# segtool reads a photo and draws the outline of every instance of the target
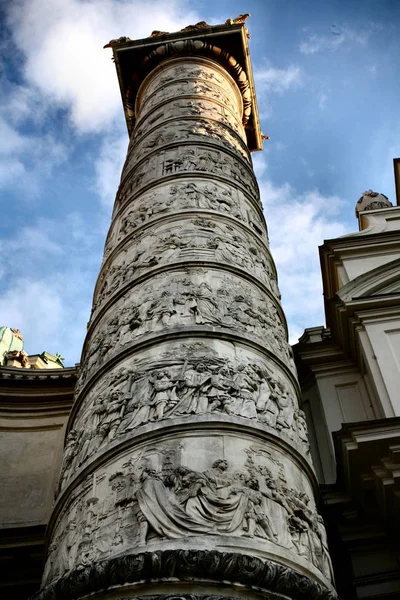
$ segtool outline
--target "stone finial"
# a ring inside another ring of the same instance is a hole
[[[246,19],[250,17],[250,14],[248,13],[243,13],[245,14],[241,14],[237,17],[233,19],[227,19],[225,23],[226,25],[230,25],[243,23],[247,20]]]
[[[201,21],[193,25],[189,25],[179,31],[182,32],[196,31],[207,28],[211,27],[213,26],[204,21]],[[239,14],[235,19],[227,19],[224,24],[227,25],[233,25],[245,23],[246,19],[250,17],[250,13]],[[111,48],[120,44],[125,43],[131,41],[130,37],[123,36],[119,38],[112,40],[107,44],[102,48]],[[150,35],[150,37],[157,37],[169,34],[170,32],[155,30],[153,30]],[[247,32],[247,37],[251,37],[250,36]]]
[[[21,368],[30,368],[30,364],[29,361],[28,356],[23,350],[19,351],[17,350],[6,352],[5,357],[5,366],[9,366]]]
[[[361,197],[357,202],[355,210],[355,215],[357,219],[360,212],[367,210],[373,210],[385,208],[392,207],[393,205],[385,195],[374,191],[370,189],[371,190],[364,191]]]
[[[103,49],[113,47],[123,43],[126,43],[133,40],[130,38],[126,36],[121,36],[121,37],[117,39],[113,39],[104,46]]]

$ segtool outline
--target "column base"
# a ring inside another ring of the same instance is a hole
[[[333,590],[291,569],[268,560],[264,560],[246,555],[208,550],[187,550],[179,549],[135,554],[127,554],[87,565],[72,571],[60,579],[48,585],[33,596],[31,600],[62,600],[83,599],[90,595],[91,599],[99,599],[124,598],[132,600],[174,600],[204,600],[229,600],[233,598],[249,599],[262,595],[263,599],[274,600],[338,600]],[[122,590],[117,587],[124,586]]]

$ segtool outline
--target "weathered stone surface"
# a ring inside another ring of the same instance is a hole
[[[109,587],[128,583],[160,581],[174,579],[179,591],[179,582],[189,581],[200,588],[203,581],[230,584],[240,584],[249,588],[255,586],[264,594],[274,593],[283,594],[294,600],[333,600],[337,597],[333,591],[306,576],[268,560],[263,560],[240,553],[198,550],[186,550],[182,549],[128,554],[108,560],[81,566],[82,568],[51,584],[44,590],[36,595],[33,600],[68,600],[82,597],[91,592],[102,591]],[[175,598],[182,596],[178,593]]]
[[[158,219],[154,222],[147,222],[144,226],[135,229],[131,235],[126,236],[103,265],[95,290],[94,301],[94,310],[98,309],[104,301],[126,284],[139,277],[151,274],[151,269],[167,267],[173,263],[177,265],[192,262],[226,264],[228,269],[237,269],[250,274],[272,290],[275,295],[279,296],[273,265],[265,239],[255,233],[254,228],[245,227],[242,223],[225,215],[197,214],[182,212],[166,215],[162,220]]]
[[[290,444],[301,448],[302,453],[308,457],[308,445],[303,414],[298,405],[297,390],[294,378],[289,378],[283,363],[279,369],[275,360],[260,351],[237,343],[223,342],[208,338],[186,338],[183,342],[174,341],[160,342],[145,350],[141,348],[111,368],[84,392],[75,405],[74,428],[71,432],[72,440],[67,446],[68,478],[72,475],[78,466],[83,465],[98,451],[106,448],[109,443],[144,425],[177,418],[199,418],[205,415],[212,415],[218,420],[223,421],[233,417],[238,417],[252,423],[257,422],[267,431],[274,432]]]
[[[135,122],[97,285],[67,439],[57,501],[50,526],[50,544],[40,600],[76,598],[99,590],[140,580],[168,578],[221,581],[261,587],[267,594],[283,593],[294,599],[330,598],[332,574],[324,527],[314,501],[315,478],[310,461],[306,429],[275,271],[244,129],[251,109],[248,76],[232,56],[206,41],[182,41],[152,47],[143,63],[150,70],[136,93]]]
[[[261,443],[252,435],[220,432],[216,426],[211,429],[204,427],[197,433],[171,433],[161,436],[147,435],[148,440],[120,453],[118,459],[112,458],[75,487],[67,505],[62,508],[54,526],[53,543],[54,552],[48,557],[46,583],[80,566],[83,546],[90,548],[90,560],[100,560],[131,549],[147,547],[162,548],[167,544],[178,549],[184,539],[186,546],[212,549],[218,540],[218,548],[229,550],[234,537],[236,548],[261,558],[275,557],[288,566],[294,564],[312,576],[319,570],[324,578],[330,578],[330,562],[320,518],[316,512],[311,481],[294,456],[274,447],[273,443],[265,441]],[[107,406],[116,405],[106,424],[112,429],[121,404],[112,400]]]

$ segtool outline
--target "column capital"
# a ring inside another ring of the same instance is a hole
[[[242,94],[244,106],[244,123],[246,127],[247,143],[250,151],[262,150],[262,140],[252,70],[249,53],[247,28],[244,23],[228,25],[208,26],[197,29],[164,34],[133,41],[128,38],[120,38],[117,43],[111,44],[119,82],[121,94],[129,135],[133,132],[136,118],[134,109],[137,91],[145,76],[158,64],[163,60],[172,56],[199,55],[208,56],[226,68],[235,80]]]

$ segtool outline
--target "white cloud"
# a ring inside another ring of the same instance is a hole
[[[104,137],[97,157],[95,161],[96,181],[95,188],[101,199],[104,206],[112,207],[121,176],[121,171],[127,153],[128,141],[129,141],[126,129],[118,128],[116,132],[111,133]]]
[[[338,237],[346,233],[346,227],[338,216],[343,202],[338,196],[324,196],[317,190],[312,190],[299,194],[287,183],[278,187],[265,177],[258,179],[270,237],[271,250],[277,267],[283,306],[289,323],[291,343],[295,343],[305,328],[323,324],[324,320],[322,290],[318,250],[318,246],[326,239]]]
[[[302,84],[303,76],[302,71],[299,66],[292,65],[284,69],[280,69],[267,65],[262,68],[256,69],[254,75],[257,88],[271,92],[282,93],[294,87],[297,87]]]
[[[0,78],[1,95],[0,98],[0,112],[7,120],[7,122],[16,125],[20,125],[23,121],[28,120],[32,123],[37,124],[42,124],[45,119],[49,107],[42,97],[39,90],[33,86],[24,85],[20,85],[10,81],[4,76]]]
[[[370,23],[367,27],[356,29],[346,26],[342,26],[332,25],[329,29],[329,33],[319,34],[309,34],[307,39],[300,44],[299,48],[301,53],[306,54],[313,54],[325,50],[334,51],[343,46],[357,44],[365,46],[373,33],[382,29],[379,24]]]
[[[116,74],[111,51],[102,48],[111,39],[125,34],[134,39],[148,36],[154,28],[174,32],[201,19],[183,0],[131,0],[15,0],[4,8],[11,36],[7,44],[19,58],[18,67],[23,83],[17,84],[7,80],[4,73],[0,77],[0,134],[4,154],[0,169],[0,185],[24,190],[21,199],[39,192],[44,178],[72,152],[85,135],[90,134],[98,142],[92,158],[96,178],[91,184],[105,205],[113,202],[128,143]],[[104,212],[91,219],[90,228],[80,214],[67,215],[61,223],[43,218],[17,232],[14,237],[3,242],[1,272],[0,313],[4,324],[19,327],[25,336],[27,352],[59,351],[66,356],[66,365],[79,359],[89,313],[95,278],[99,267],[106,229]],[[54,118],[57,118],[57,137],[53,134]]]
[[[15,0],[7,6],[8,22],[12,28],[14,42],[25,58],[22,67],[25,80],[23,85],[10,87],[4,107],[5,114],[13,115],[10,121],[0,121],[9,147],[5,165],[0,172],[0,182],[25,181],[31,176],[33,188],[38,185],[39,173],[45,174],[67,157],[67,148],[49,132],[47,138],[25,133],[21,125],[26,121],[44,123],[49,112],[63,108],[77,135],[96,134],[98,143],[94,161],[96,180],[93,184],[105,206],[113,201],[128,141],[122,126],[122,110],[115,68],[111,60],[111,51],[101,48],[109,39],[128,34],[133,39],[147,36],[155,28],[171,32],[201,19],[198,15],[188,11],[184,0],[125,1],[107,0]],[[1,265],[4,285],[0,298],[0,313],[4,324],[19,327],[25,336],[27,350],[32,353],[44,350],[65,353],[67,365],[78,360],[88,318],[93,287],[104,238],[104,222],[91,223],[88,230],[81,215],[68,215],[62,225],[44,219],[21,230],[1,252],[10,258]],[[278,267],[285,308],[294,332],[322,322],[322,303],[317,246],[326,237],[334,237],[346,231],[334,214],[341,201],[337,197],[325,198],[317,190],[298,195],[288,184],[277,187],[266,179],[267,167],[265,160],[257,155],[254,162],[261,174],[260,184],[270,231],[272,248]],[[267,64],[256,72],[257,90],[280,94],[303,84],[303,71],[294,65],[281,69]],[[314,49],[302,51],[311,53],[323,48],[325,42],[314,39]],[[27,278],[28,264],[32,271]]]
[[[23,190],[25,197],[36,196],[39,190],[39,182],[44,178],[50,175],[54,167],[66,160],[67,156],[67,149],[64,144],[56,140],[53,134],[36,135],[38,134],[29,135],[21,133],[16,126],[6,121],[0,114],[0,153],[1,157],[0,168],[0,188],[10,188],[16,190]]]
[[[281,141],[277,141],[274,146],[277,151],[283,151],[287,149],[287,145]]]
[[[67,150],[62,141],[58,140],[52,132],[42,127],[48,107],[35,89],[13,83],[3,75],[0,79],[0,153],[1,157],[0,172],[0,188],[9,188],[24,192],[23,196],[36,196],[39,189],[39,182],[51,174],[53,168],[67,159]]]
[[[115,67],[111,59],[112,52],[102,48],[110,39],[128,34],[132,39],[147,37],[156,25],[159,30],[174,31],[200,19],[196,13],[188,8],[184,0],[133,0],[129,2],[119,0],[14,0],[5,10],[13,41],[25,60],[20,63],[25,82],[18,86],[1,77],[0,135],[6,157],[0,169],[0,187],[17,186],[29,191],[28,195],[37,196],[44,179],[51,173],[53,168],[65,159],[73,149],[74,141],[68,131],[69,139],[64,143],[48,132],[46,139],[42,137],[43,131],[36,135],[30,131],[32,124],[48,124],[51,116],[61,119],[66,115],[75,133],[97,135],[99,152],[92,158],[97,178],[93,185],[103,204],[109,205],[113,201],[127,144],[127,137],[121,126],[123,114]],[[24,128],[27,122],[30,127],[29,136]],[[59,130],[63,133],[61,120]]]
[[[166,31],[175,31],[200,18],[192,11],[187,10],[183,0],[154,0],[150,3],[143,0],[134,0],[130,2],[107,0],[88,0],[84,2],[77,0],[17,0],[9,5],[7,14],[16,45],[25,54],[24,74],[27,82],[40,90],[47,99],[68,110],[72,124],[81,132],[98,132],[107,129],[121,110],[121,105],[115,69],[111,59],[111,50],[102,50],[105,43],[122,35],[128,35],[133,39],[149,36],[155,25],[155,14],[157,28]]]
[[[327,104],[328,97],[326,93],[322,91],[321,91],[317,94],[318,104],[320,109],[323,110],[326,108]]]
[[[0,313],[2,317],[2,325],[20,328],[25,341],[25,350],[31,354],[41,353],[45,350],[54,354],[59,351],[66,358],[65,365],[70,366],[79,359],[89,315],[88,310],[88,301],[91,291],[88,286],[87,279],[79,270],[71,271],[64,273],[54,273],[50,276],[39,279],[23,277],[15,278],[10,286],[0,297]]]
[[[32,354],[46,350],[52,353],[59,351],[66,357],[66,366],[78,362],[89,316],[95,279],[100,265],[101,249],[104,241],[105,233],[100,220],[92,219],[90,230],[81,214],[73,213],[66,216],[62,223],[50,219],[40,218],[31,225],[17,230],[12,238],[2,241],[0,248],[2,259],[0,298],[0,313],[3,325],[20,328],[24,337],[26,351]]]
[[[293,65],[283,69],[273,67],[268,62],[254,70],[254,75],[259,101],[259,115],[261,120],[271,119],[274,113],[273,106],[271,102],[271,94],[283,94],[291,89],[299,87],[303,85],[304,74],[300,67]]]
[[[5,120],[1,119],[0,122],[0,138],[2,142],[0,146],[0,153],[7,155],[26,148],[29,144],[29,138],[25,138],[18,133],[15,129],[8,124]]]

